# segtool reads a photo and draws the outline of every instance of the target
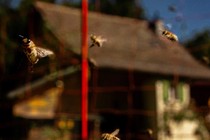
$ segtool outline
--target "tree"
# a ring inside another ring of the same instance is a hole
[[[144,12],[143,8],[139,5],[138,6],[135,0],[91,0],[90,3],[90,10],[98,11],[104,13],[113,15],[117,15],[122,16],[136,18],[144,18]]]
[[[187,48],[195,58],[202,62],[205,62],[206,64],[210,64],[210,30],[206,30],[202,32],[201,32],[196,35],[190,40],[185,43],[185,45]]]
[[[144,11],[140,4],[139,6],[136,1],[137,0],[89,0],[89,10],[103,13],[107,14],[116,15],[127,17],[137,18],[140,19],[145,18]],[[67,6],[73,6],[78,8],[79,6],[80,8],[80,1],[78,0],[62,0],[62,2],[61,3]]]

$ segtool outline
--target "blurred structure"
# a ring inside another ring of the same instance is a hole
[[[208,100],[208,112],[206,116],[205,117],[205,122],[209,132],[210,132],[210,97]]]
[[[188,84],[182,83],[177,84],[175,87],[170,85],[167,81],[158,81],[156,85],[157,90],[156,91],[157,114],[158,122],[157,122],[159,130],[157,138],[161,140],[201,140],[201,139],[205,140],[209,139],[209,134],[207,129],[205,125],[204,124],[204,119],[201,119],[190,107],[190,89]]]
[[[64,105],[70,109],[76,108],[68,112],[64,111],[65,112],[58,112],[58,110],[62,104],[60,100],[65,88],[64,81],[67,82],[66,80],[58,80],[57,77],[66,77],[70,76],[73,81],[69,80],[69,83],[74,82],[75,79],[74,76],[78,78],[80,70],[80,66],[70,66],[66,68],[50,74],[45,76],[30,83],[30,88],[31,92],[30,95],[26,95],[29,86],[23,86],[8,93],[8,96],[10,99],[19,98],[18,102],[14,105],[13,109],[13,113],[15,116],[23,118],[31,121],[35,126],[30,129],[28,138],[29,140],[38,139],[42,140],[50,138],[51,139],[79,139],[81,118],[80,113],[74,113],[76,112],[80,112],[80,98],[74,98],[75,102],[71,102],[68,97]],[[100,128],[100,124],[101,118],[96,115],[89,114],[88,119],[89,117],[90,129],[90,139],[97,139],[101,136],[99,134]],[[68,107],[69,101],[71,105],[73,103],[74,106]],[[77,86],[80,84],[76,82]],[[71,89],[73,87],[67,87]]]
[[[181,100],[184,109],[189,103],[190,94],[188,89],[190,86],[189,80],[210,80],[210,70],[194,59],[180,44],[172,42],[156,33],[156,24],[152,23],[154,28],[151,28],[151,24],[147,21],[128,18],[123,18],[116,16],[110,16],[91,12],[89,15],[89,34],[98,34],[106,38],[107,41],[102,48],[95,47],[89,48],[89,58],[90,62],[89,73],[89,124],[90,122],[89,133],[90,139],[97,139],[100,133],[113,130],[119,127],[120,131],[119,138],[129,140],[134,139],[136,140],[141,139],[158,139],[160,133],[159,128],[164,122],[158,122],[163,116],[165,111],[171,111],[167,108],[161,109],[158,105],[163,105],[170,108],[170,104],[177,100]],[[80,132],[79,124],[80,116],[80,93],[81,86],[80,69],[71,73],[65,74],[65,68],[78,66],[80,64],[81,28],[81,16],[80,9],[76,9],[47,3],[41,2],[36,2],[30,16],[34,22],[42,21],[58,41],[59,47],[57,57],[61,71],[52,68],[57,75],[51,80],[38,85],[33,88],[33,82],[30,83],[30,95],[26,90],[15,90],[10,92],[10,94],[19,91],[20,94],[13,94],[15,98],[19,98],[18,100],[23,102],[30,99],[37,94],[41,95],[47,91],[49,87],[54,87],[54,83],[59,79],[64,83],[64,87],[58,97],[56,108],[51,121],[59,128],[67,128],[68,132],[73,132],[67,137],[75,140],[79,139],[78,135]],[[172,92],[159,92],[162,90],[173,91],[177,87],[181,92],[175,92],[178,94],[169,94]],[[158,83],[167,83],[167,88],[158,89]],[[35,22],[30,28],[32,33],[36,30]],[[167,101],[171,97],[172,101],[161,103]],[[180,93],[180,96],[175,96]]]

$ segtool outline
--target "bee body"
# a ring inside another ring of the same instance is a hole
[[[92,45],[91,43],[90,48],[94,46],[102,47],[104,41],[105,43],[106,39],[102,38],[101,36],[91,35],[90,38],[92,42]]]
[[[27,57],[30,64],[32,66],[38,62],[40,58],[46,57],[47,56],[55,54],[50,50],[49,50],[42,48],[36,46],[33,41],[27,38],[20,35],[19,36],[21,39],[21,44],[23,51]]]
[[[174,34],[171,32],[167,30],[163,30],[162,32],[162,36],[163,35],[168,39],[172,41],[178,41],[178,37]]]
[[[119,133],[119,129],[116,129],[114,132],[110,133],[103,133],[102,136],[102,140],[121,140],[117,137],[115,136]]]
[[[35,44],[31,41],[30,42],[27,47],[26,45],[25,47],[24,45],[23,50],[29,61],[32,65],[36,64],[39,60],[36,48]]]

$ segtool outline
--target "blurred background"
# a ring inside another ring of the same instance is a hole
[[[210,71],[209,67],[210,61],[210,10],[208,6],[210,2],[206,0],[201,1],[190,0],[88,0],[89,9],[88,20],[88,36],[92,35],[101,36],[107,40],[102,47],[95,46],[88,50],[88,61],[89,65],[88,74],[88,136],[90,140],[101,139],[101,133],[110,133],[119,127],[120,131],[117,137],[127,140],[150,140],[154,139],[163,140],[208,140],[210,129]],[[81,0],[0,0],[0,140],[21,139],[26,139],[30,140],[37,139],[75,140],[80,139],[81,129],[81,42]],[[31,39],[39,47],[45,48],[53,51],[55,56],[41,58],[38,63],[34,65],[33,72],[29,70],[28,60],[22,49],[18,35],[22,35]],[[178,36],[180,42],[172,42],[162,35],[161,31],[167,29]],[[88,44],[91,45],[92,41],[88,38]]]

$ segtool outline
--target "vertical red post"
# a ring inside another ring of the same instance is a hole
[[[81,80],[82,84],[81,82],[81,139],[83,140],[87,140],[88,138],[88,0],[82,0],[82,22],[81,24],[82,28],[81,32],[82,38],[81,36],[82,42],[81,55],[82,59],[81,66],[82,64]]]

